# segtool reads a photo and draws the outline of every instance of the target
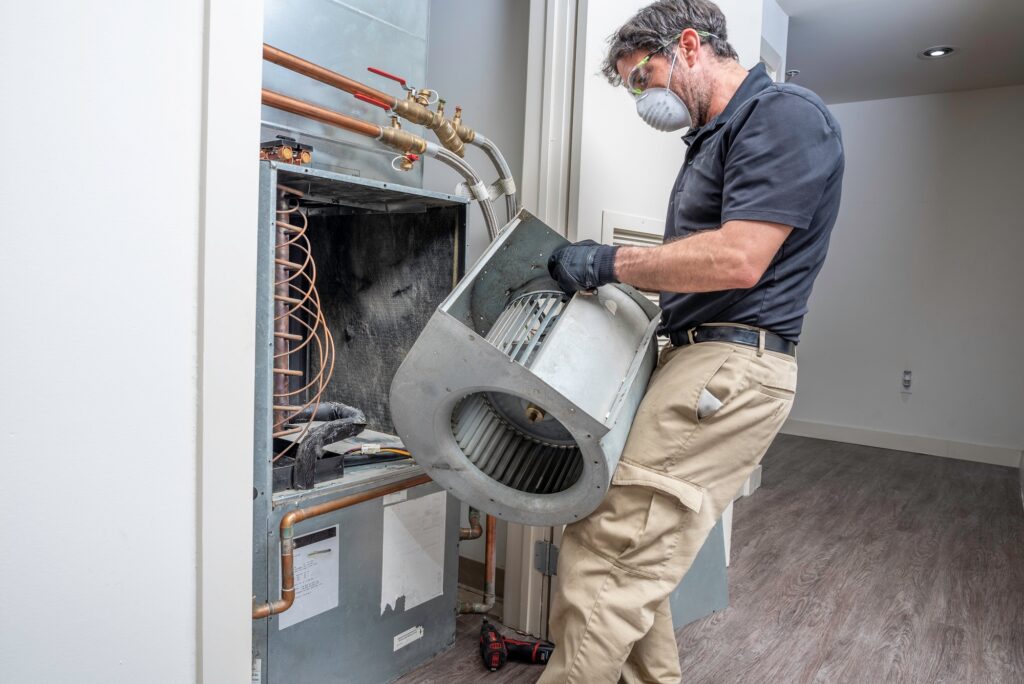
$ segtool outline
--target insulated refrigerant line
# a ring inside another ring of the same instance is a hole
[[[446,164],[460,174],[471,194],[481,208],[491,241],[498,236],[499,228],[490,201],[488,189],[473,168],[458,155],[436,144],[401,129],[381,126],[266,89],[262,89],[262,104],[315,120],[375,139],[405,154],[427,154]]]
[[[498,235],[500,229],[491,204],[488,188],[471,166],[458,156],[435,143],[426,142],[425,153],[444,163],[461,175],[472,198],[476,200],[483,214],[489,237],[492,242]]]
[[[517,189],[509,166],[497,146],[483,135],[476,133],[473,139],[470,143],[482,149],[498,171],[499,175],[498,186],[505,198],[507,221],[511,221],[518,213]]]

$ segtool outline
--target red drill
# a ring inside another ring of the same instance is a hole
[[[542,641],[532,642],[518,640],[505,637],[490,623],[485,618],[481,624],[480,641],[480,652],[485,666],[492,672],[498,670],[509,660],[531,663],[547,664],[554,647],[551,643]]]

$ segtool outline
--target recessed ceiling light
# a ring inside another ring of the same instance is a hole
[[[920,57],[928,59],[933,59],[947,56],[954,52],[955,48],[951,46],[933,46],[918,54]]]

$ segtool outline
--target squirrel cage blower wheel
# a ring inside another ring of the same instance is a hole
[[[532,525],[553,525],[576,521],[597,507],[607,491],[634,416],[656,362],[654,334],[660,311],[650,301],[626,285],[600,287],[596,295],[577,294],[568,298],[547,275],[547,256],[567,240],[524,211],[501,233],[458,286],[436,310],[395,375],[390,396],[394,424],[405,445],[432,478],[468,504],[509,521]]]

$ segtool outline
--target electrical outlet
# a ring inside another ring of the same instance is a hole
[[[903,371],[902,378],[902,386],[901,393],[906,394],[911,394],[912,380],[912,373],[909,369]]]

